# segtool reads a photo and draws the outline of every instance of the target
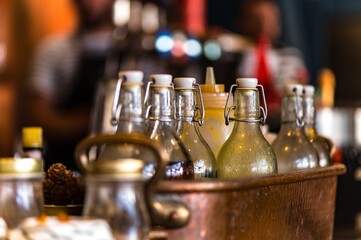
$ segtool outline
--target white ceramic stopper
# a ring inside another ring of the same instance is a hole
[[[133,71],[120,71],[118,74],[119,78],[123,78],[123,81],[127,83],[142,83],[143,81],[143,75],[144,75],[142,71],[139,71],[135,70]]]
[[[238,87],[243,88],[256,88],[258,83],[258,82],[257,78],[238,78],[237,77],[236,82],[238,86]]]
[[[303,86],[300,84],[287,84],[285,87],[285,94],[292,94],[301,95],[303,90]]]
[[[153,80],[155,85],[170,85],[172,82],[172,75],[168,74],[152,74],[151,76],[150,74],[150,79]]]
[[[192,88],[194,83],[196,83],[196,79],[195,78],[187,77],[178,77],[173,80],[174,84],[174,87],[177,88]]]
[[[306,96],[313,96],[315,91],[315,90],[314,86],[310,85],[305,85],[303,88],[303,94]]]

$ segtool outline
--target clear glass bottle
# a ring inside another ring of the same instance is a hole
[[[196,124],[202,125],[204,120],[204,109],[201,90],[197,84],[195,78],[174,78],[174,85],[176,105],[176,132],[192,158],[194,166],[194,175],[196,179],[205,178],[214,178],[217,176],[215,156],[209,146],[203,138]],[[199,100],[201,106],[197,106],[197,92]]]
[[[138,134],[148,136],[145,125],[144,97],[143,76],[143,72],[139,71],[120,71],[118,75],[119,77],[114,92],[114,100],[112,106],[112,116],[109,120],[116,129],[116,133],[131,134]],[[140,155],[139,148],[129,144],[118,144],[108,144],[96,153],[91,156],[92,160],[108,160],[117,159],[121,157],[136,157]],[[150,177],[154,175],[155,167],[155,162],[148,162],[144,170],[144,174]]]
[[[279,172],[287,172],[291,171],[318,167],[318,157],[316,151],[306,136],[304,129],[303,114],[301,99],[302,91],[302,85],[296,84],[290,84],[285,87],[285,92],[282,101],[281,127],[277,136],[272,145],[278,160],[278,168]]]
[[[147,127],[150,138],[164,148],[169,157],[169,160],[166,166],[165,174],[165,178],[171,180],[183,180],[194,179],[194,167],[193,162],[183,143],[175,132],[174,119],[174,90],[172,82],[172,76],[167,74],[155,74],[150,76],[150,80],[147,87],[145,102],[147,109]]]
[[[330,153],[328,150],[328,144],[323,138],[318,135],[315,127],[316,121],[316,111],[314,97],[314,86],[310,85],[303,86],[303,101],[304,121],[305,125],[304,126],[306,135],[316,150],[318,154],[319,162],[319,167],[324,167],[330,165],[331,160]]]
[[[257,79],[253,78],[239,78],[235,81],[238,83],[231,86],[229,97],[232,93],[232,88],[237,87],[234,96],[234,105],[228,109],[228,98],[224,112],[227,125],[230,121],[235,121],[232,133],[222,147],[218,155],[217,162],[218,178],[235,178],[258,175],[277,173],[277,162],[275,154],[271,146],[263,136],[260,125],[265,122],[267,114],[267,108],[260,107],[258,86],[262,89],[263,100],[265,101],[264,93],[262,86],[257,85]],[[230,118],[231,110],[234,110],[234,118]]]
[[[35,217],[44,213],[43,182],[43,162],[32,158],[0,158],[0,218],[4,219],[9,229],[12,229],[18,227],[21,221],[27,217]]]

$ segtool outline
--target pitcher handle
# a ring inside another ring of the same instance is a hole
[[[84,172],[88,163],[90,162],[86,152],[94,145],[111,144],[119,144],[124,143],[137,145],[149,148],[155,154],[157,161],[157,165],[155,173],[149,181],[146,188],[147,200],[147,204],[153,225],[163,226],[167,228],[177,228],[185,226],[189,222],[190,216],[189,208],[182,202],[171,199],[155,199],[155,188],[158,182],[162,180],[165,171],[165,167],[168,160],[168,156],[164,150],[157,144],[153,142],[148,138],[139,134],[125,134],[118,133],[114,134],[100,134],[88,137],[83,140],[77,145],[75,153],[75,158],[80,169]]]

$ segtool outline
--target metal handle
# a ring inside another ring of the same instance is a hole
[[[155,193],[155,188],[158,182],[162,180],[165,170],[165,166],[169,157],[163,149],[158,145],[145,136],[138,134],[125,134],[118,133],[114,134],[101,134],[88,137],[83,140],[76,146],[75,157],[80,170],[85,171],[86,167],[90,161],[87,155],[88,150],[93,146],[107,144],[120,144],[124,143],[137,145],[151,149],[157,159],[157,164],[156,171],[152,178],[149,181],[146,187],[147,199],[147,203],[153,225],[159,225],[168,228],[177,228],[185,226],[189,222],[190,216],[189,208],[183,203],[174,199],[156,198]]]

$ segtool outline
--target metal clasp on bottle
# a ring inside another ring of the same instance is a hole
[[[200,105],[199,107],[196,102],[195,100],[195,111],[193,119],[193,121],[198,122],[199,125],[202,126],[204,122],[205,113],[204,109],[204,105],[203,100],[202,93],[200,85],[194,82],[193,85],[195,92],[196,97],[198,92],[201,107]]]
[[[241,120],[233,118],[230,117],[231,113],[236,107],[234,104],[229,108],[228,108],[230,96],[233,94],[233,89],[238,86],[237,84],[233,84],[230,89],[229,93],[227,97],[226,106],[225,104],[224,112],[225,124],[228,126],[230,122],[234,121],[247,122],[252,123],[259,122],[263,125],[265,124],[267,117],[268,112],[267,111],[267,105],[265,96],[265,92],[263,86],[259,84],[257,85],[257,89],[259,88],[262,95],[263,102],[264,106],[262,108],[261,104],[260,107],[261,115],[259,119],[253,120],[249,119],[245,119]]]
[[[295,109],[296,123],[298,127],[303,127],[305,123],[304,122],[304,118],[302,113],[301,117],[300,114],[303,110],[302,111],[301,95],[297,93],[297,89],[295,88],[293,88],[292,91],[294,92],[296,101],[295,102],[296,104]]]
[[[119,121],[119,117],[122,107],[122,106],[119,102],[120,92],[123,80],[124,81],[126,81],[126,77],[124,74],[117,79],[117,81],[114,93],[114,97],[112,106],[112,110],[111,125],[113,126],[117,126]]]

